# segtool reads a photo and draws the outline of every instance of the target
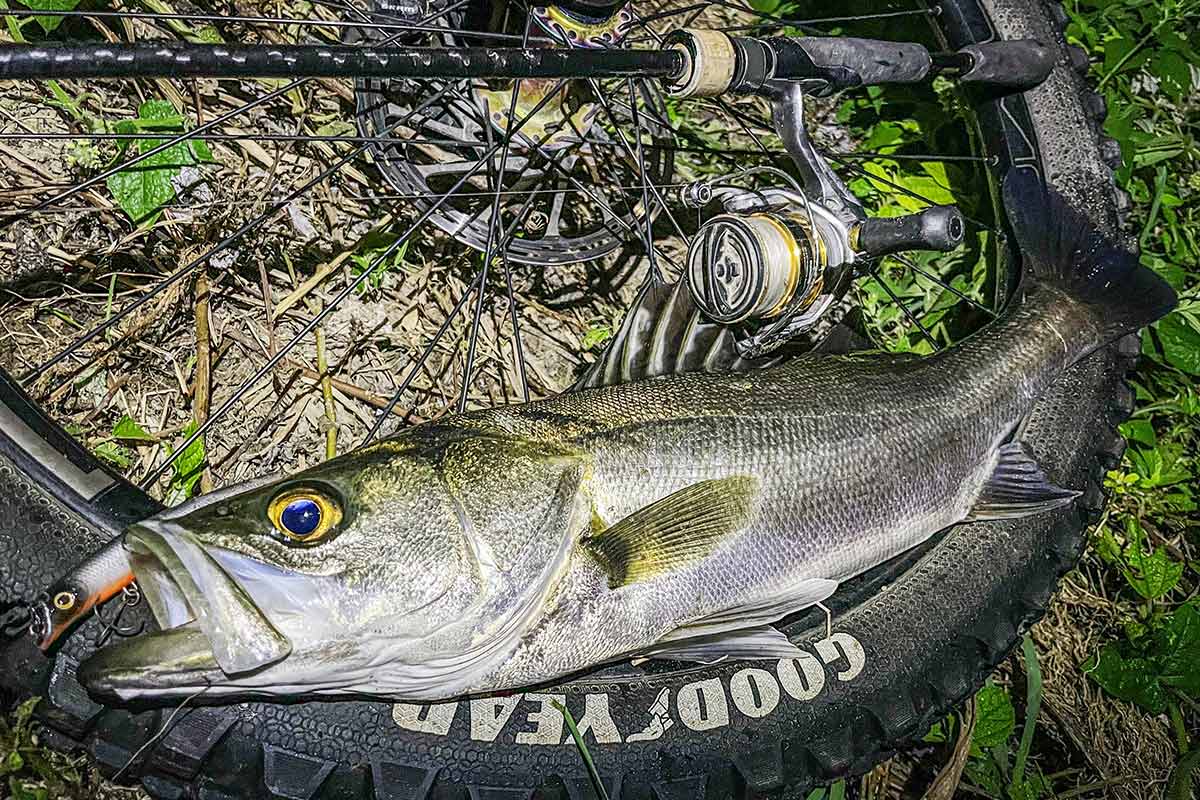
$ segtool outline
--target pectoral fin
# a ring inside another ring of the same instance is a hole
[[[613,588],[648,579],[695,562],[709,555],[726,536],[745,526],[760,482],[749,475],[728,478],[703,481],[680,490],[637,511],[602,532],[583,540],[583,544],[593,555],[609,576],[609,585]]]
[[[1061,507],[1073,501],[1081,492],[1066,489],[1051,483],[1036,461],[1028,446],[1020,441],[1002,445],[999,451],[999,460],[992,475],[984,485],[967,519],[973,521],[1019,518]]]
[[[706,664],[710,664],[726,659],[780,659],[799,658],[804,654],[780,631],[768,625],[737,630],[722,634],[692,638],[664,643],[642,653],[641,657],[669,660],[691,661]]]

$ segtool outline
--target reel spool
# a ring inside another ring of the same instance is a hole
[[[854,260],[845,226],[829,213],[814,204],[810,209],[802,201],[794,212],[776,210],[719,214],[702,224],[688,255],[687,282],[694,302],[711,320],[726,325],[769,322],[806,316],[818,306],[827,285],[835,284],[845,266]]]

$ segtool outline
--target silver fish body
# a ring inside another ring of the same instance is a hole
[[[1069,502],[1075,493],[1052,486],[1020,445],[1006,442],[1038,396],[1071,364],[1112,337],[1160,315],[1174,298],[1120,252],[1097,249],[1087,255],[1107,265],[1110,284],[1139,281],[1146,298],[1115,314],[1111,287],[1096,291],[1093,275],[1081,284],[1078,248],[1026,234],[1024,244],[1045,260],[1043,274],[993,325],[945,352],[926,357],[873,355],[806,357],[754,373],[683,375],[587,390],[529,404],[474,412],[417,428],[269,486],[132,527],[133,568],[167,631],[107,648],[85,664],[81,677],[92,692],[117,699],[177,698],[203,689],[210,696],[352,694],[425,701],[544,682],[615,659],[641,655],[698,660],[788,656],[795,648],[769,624],[828,596],[840,583],[964,520],[1034,513]],[[323,509],[330,497],[339,523],[316,540],[284,536],[278,511]],[[186,567],[158,554],[207,552],[211,563]]]

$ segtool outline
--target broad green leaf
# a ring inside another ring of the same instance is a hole
[[[1106,562],[1110,564],[1120,564],[1122,559],[1122,548],[1107,525],[1099,525],[1095,534],[1094,548],[1097,554]]]
[[[118,204],[132,220],[139,223],[149,218],[176,195],[172,180],[180,171],[179,151],[184,148],[171,147],[109,177],[106,182],[109,190]],[[162,142],[158,140],[139,140],[139,152],[145,153]]]
[[[150,434],[134,420],[127,415],[121,417],[113,427],[112,433],[115,438],[130,441],[144,441],[151,442],[155,441],[154,437]]]
[[[969,780],[992,797],[1004,797],[1005,782],[994,759],[985,755],[977,755],[969,758],[964,771]]]
[[[1035,779],[1011,783],[1008,789],[1008,797],[1012,800],[1037,800],[1042,796],[1043,788],[1043,784]]]
[[[612,329],[608,326],[604,325],[596,325],[589,328],[586,332],[582,340],[581,345],[582,349],[587,350],[592,348],[609,340],[613,335]]]
[[[1015,726],[1015,711],[1008,693],[1002,688],[993,684],[989,684],[984,686],[976,696],[976,723],[971,742],[983,749],[994,747],[1005,743],[1012,734]]]
[[[31,9],[39,11],[72,11],[79,5],[80,0],[21,0],[22,4]],[[35,18],[39,25],[46,33],[50,33],[61,24],[63,17],[59,16],[39,16]]]
[[[6,774],[12,772],[16,772],[22,769],[24,765],[24,760],[18,751],[12,750],[0,765],[0,774]]]
[[[200,162],[210,163],[215,161],[214,157],[206,141],[202,139],[197,138],[189,141],[195,159]]]
[[[139,119],[144,120],[170,120],[174,119],[178,120],[179,116],[178,112],[173,105],[168,101],[157,99],[152,99],[142,103],[139,107]]]
[[[1113,696],[1132,702],[1153,713],[1161,713],[1167,708],[1168,687],[1200,699],[1200,672],[1195,665],[1200,664],[1200,600],[1193,599],[1164,618],[1151,633],[1139,636],[1133,642],[1111,643],[1104,646],[1099,655],[1084,665],[1084,671]]]
[[[1191,277],[1187,269],[1179,264],[1167,261],[1152,254],[1144,252],[1139,260],[1141,264],[1152,269],[1171,285],[1177,292],[1184,293]]]
[[[1146,167],[1176,157],[1185,151],[1188,143],[1181,137],[1173,134],[1155,137],[1138,143],[1132,160],[1136,167]]]
[[[1124,553],[1126,565],[1123,571],[1128,582],[1139,594],[1148,599],[1157,599],[1163,597],[1175,587],[1181,578],[1184,565],[1172,559],[1161,546],[1147,554],[1143,544],[1145,536],[1136,520],[1131,517],[1127,519],[1128,542]]]
[[[862,150],[870,152],[891,152],[895,149],[889,146],[902,142],[904,130],[900,125],[893,122],[884,121],[874,125],[861,146]]]
[[[941,186],[949,190],[950,185],[950,181],[945,163],[933,161],[923,161],[919,164],[925,172]]]
[[[1149,659],[1140,657],[1127,657],[1122,654],[1115,643],[1109,643],[1102,648],[1098,657],[1094,658],[1084,665],[1084,671],[1104,689],[1117,698],[1134,703],[1146,710],[1156,714],[1165,712],[1167,695],[1159,683],[1157,665]]]
[[[1160,631],[1158,644],[1166,653],[1161,678],[1162,682],[1187,693],[1193,697],[1200,699],[1200,600],[1194,599],[1175,610]]]
[[[9,775],[9,789],[12,800],[49,800],[49,790],[45,787],[41,787],[31,783],[27,783],[21,780],[16,775]]]
[[[173,462],[173,475],[164,501],[167,506],[177,505],[193,495],[195,487],[201,478],[203,466],[206,460],[206,452],[204,444],[204,438],[200,437],[190,444]],[[198,427],[194,420],[181,431],[181,440],[186,440]]]
[[[1169,364],[1192,375],[1200,375],[1200,332],[1195,329],[1183,315],[1176,312],[1168,315],[1158,322],[1156,328],[1158,337],[1162,344],[1164,356]]]
[[[1154,447],[1157,441],[1153,423],[1147,418],[1134,418],[1120,425],[1120,431],[1123,436],[1132,441]]]
[[[212,161],[214,157],[206,143],[197,138],[176,143],[109,177],[107,185],[115,200],[131,219],[138,223],[151,220],[161,207],[175,197],[176,193],[172,181],[184,167]],[[160,131],[171,134],[183,132],[184,119],[171,103],[163,100],[150,100],[141,104],[137,121],[124,120],[116,124],[117,133],[131,133],[141,131]],[[136,139],[137,154],[145,154],[166,143],[167,139]]]
[[[1164,50],[1157,53],[1151,60],[1147,69],[1160,80],[1160,85],[1173,100],[1180,102],[1190,91],[1192,87],[1192,80],[1191,71],[1187,62],[1179,53],[1168,50]]]
[[[93,447],[92,451],[95,455],[103,460],[108,462],[121,469],[127,468],[133,462],[133,454],[127,449],[119,445],[113,441],[104,441]]]

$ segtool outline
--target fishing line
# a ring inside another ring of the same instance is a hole
[[[156,733],[136,750],[119,770],[112,776],[111,781],[116,782],[130,765],[134,763],[146,749],[157,743],[167,733],[177,717],[184,709],[188,703],[211,688],[211,683],[207,683],[203,688],[188,696],[176,707]]]

